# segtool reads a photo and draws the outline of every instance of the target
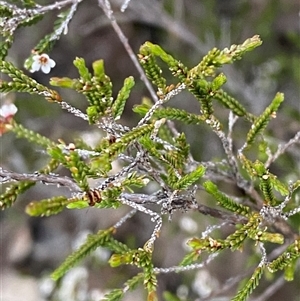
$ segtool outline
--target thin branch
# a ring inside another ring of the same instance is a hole
[[[113,227],[116,229],[122,226],[125,222],[136,214],[138,210],[136,209],[134,209],[132,210],[120,219]]]
[[[227,221],[233,224],[247,223],[247,218],[244,217],[239,215],[229,213],[216,209],[206,206],[202,204],[196,204],[198,205],[193,205],[191,206],[193,210],[197,211],[205,215],[209,215],[215,218],[216,218]]]
[[[233,153],[231,140],[226,137],[225,133],[221,130],[216,129],[216,131],[213,127],[213,130],[217,136],[218,136],[221,141],[224,150],[227,157],[228,162],[231,168],[231,170],[236,180],[236,185],[243,190],[256,201],[257,204],[262,205],[262,200],[260,196],[255,189],[254,189],[252,184],[248,181],[243,178],[239,171],[237,158],[236,157]]]
[[[0,167],[0,183],[4,183],[18,181],[27,181],[40,182],[44,184],[54,185],[61,186],[68,188],[70,191],[75,192],[80,192],[81,190],[77,184],[72,180],[68,177],[61,177],[55,174],[42,174],[37,172],[32,174],[28,174],[24,173],[20,174],[15,172],[9,171]]]
[[[13,12],[13,17],[8,20],[4,19],[2,30],[3,28],[3,31],[8,31],[12,34],[18,26],[21,23],[27,19],[30,19],[36,16],[45,14],[46,13],[53,10],[57,9],[59,10],[64,7],[68,5],[73,4],[75,5],[81,2],[83,0],[65,0],[61,1],[57,1],[53,4],[52,4],[45,6],[38,5],[34,8],[27,9],[25,8],[20,8],[16,5],[10,4],[5,1],[0,1],[0,5],[9,9]]]
[[[232,224],[238,224],[247,222],[247,218],[242,216],[230,213],[225,212],[221,210],[215,209],[202,204],[193,204],[187,197],[182,196],[173,200],[174,204],[170,205],[175,207],[172,209],[179,209],[192,210],[197,211],[202,214],[211,216],[218,219],[224,220]],[[157,204],[157,205],[161,203],[161,199],[157,195],[135,194],[122,193],[120,197],[127,199],[136,204]]]
[[[43,6],[36,4],[36,6],[37,7],[28,9],[20,8],[15,5],[8,3],[5,1],[0,1],[0,5],[8,8],[13,10],[14,14],[16,15],[20,14],[20,15],[24,14],[25,11],[32,16],[38,14],[45,13],[52,10],[56,9],[60,9],[70,4],[77,4],[81,2],[83,0],[64,0],[62,1],[57,1],[54,3],[49,5]]]
[[[277,150],[274,154],[273,156],[270,156],[265,164],[265,166],[267,169],[270,165],[272,163],[281,155],[285,153],[288,148],[296,143],[300,143],[300,131],[298,131],[292,139],[291,139],[286,143],[282,145],[279,145]]]
[[[161,274],[175,272],[177,273],[180,272],[188,271],[202,268],[206,266],[217,257],[220,253],[211,253],[206,260],[200,263],[197,263],[185,266],[176,266],[165,268],[154,268],[154,272],[157,274]]]
[[[143,81],[154,102],[158,102],[158,98],[155,91],[152,86],[146,75],[137,58],[137,57],[131,47],[126,36],[125,36],[116,19],[114,13],[111,8],[109,0],[98,0],[98,4],[102,9],[107,17],[109,19],[112,26],[119,38],[130,58],[140,75],[141,80]],[[169,120],[167,122],[169,128],[174,135],[177,135],[178,133],[173,122]],[[173,97],[175,95],[171,94],[169,94]],[[167,100],[168,96],[166,96]],[[180,89],[179,92],[181,91]]]
[[[117,22],[113,12],[111,9],[110,4],[108,0],[98,0],[98,4],[102,9],[107,17],[110,21],[112,26],[119,38],[134,65],[138,71],[140,75],[141,80],[143,81],[149,92],[154,102],[158,102],[158,98],[152,86],[138,60],[128,41],[127,37],[124,34]]]
[[[82,112],[78,109],[72,106],[66,102],[64,101],[62,101],[58,103],[61,107],[63,109],[67,110],[67,111],[75,116],[80,118],[86,121],[88,121],[88,116]]]

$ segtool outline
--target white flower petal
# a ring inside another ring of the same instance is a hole
[[[49,59],[49,64],[51,68],[55,67],[56,63],[53,59]]]
[[[45,64],[47,65],[42,65],[41,68],[42,72],[45,72],[43,73],[48,74],[50,72],[51,68],[49,64]]]
[[[40,55],[34,55],[33,57],[33,61],[39,63],[40,59]]]
[[[41,64],[40,65],[39,61],[34,61],[31,67],[30,73],[31,71],[32,73],[40,70]]]
[[[17,108],[14,104],[4,104],[0,109],[0,116],[2,116],[4,118],[11,117],[9,116],[14,116],[16,113],[18,109]]]

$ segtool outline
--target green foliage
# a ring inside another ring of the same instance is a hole
[[[39,134],[33,131],[26,128],[20,124],[17,124],[19,123],[13,121],[11,124],[10,131],[14,132],[18,138],[24,138],[30,142],[31,142],[45,148],[50,147],[56,145],[51,140],[46,137]]]
[[[269,263],[268,267],[269,271],[273,273],[279,270],[280,270],[291,267],[289,265],[294,263],[300,256],[300,239],[296,239],[291,245],[289,245],[285,252],[271,262]]]
[[[16,200],[18,196],[27,190],[34,185],[35,185],[35,183],[31,181],[21,181],[15,184],[12,184],[8,187],[6,188],[5,192],[0,195],[0,206],[2,210],[6,209],[12,206]]]
[[[257,267],[249,280],[243,288],[238,293],[232,300],[233,301],[245,301],[247,298],[258,285],[259,283],[259,281],[263,274],[264,268],[262,267]]]
[[[201,123],[204,119],[200,116],[195,114],[189,113],[184,110],[168,107],[166,108],[162,108],[155,111],[153,115],[154,117],[159,119],[163,118],[167,118],[169,120],[177,120],[187,124],[197,124]],[[145,104],[141,104],[134,107],[133,111],[143,116],[149,111],[150,107]]]
[[[223,249],[229,248],[233,251],[241,248],[243,243],[246,238],[250,238],[256,241],[270,241],[268,242],[283,244],[283,235],[274,233],[269,233],[262,231],[258,228],[261,218],[258,214],[254,214],[249,218],[249,222],[243,225],[239,228],[233,233],[229,235],[223,240],[219,239],[215,239],[211,237],[199,238],[194,238],[188,241],[187,245],[193,249],[193,251],[187,255],[181,263],[183,265],[190,264],[192,260],[196,261],[203,250],[211,253],[217,252]]]
[[[63,146],[58,145],[48,149],[48,152],[51,157],[56,160],[69,169],[73,178],[77,183],[82,190],[85,191],[89,190],[89,186],[88,186],[86,174],[88,173],[88,167],[81,159],[79,155],[76,151],[72,150],[70,150],[67,154]]]
[[[109,261],[112,267],[116,267],[122,264],[128,264],[135,265],[138,267],[143,269],[143,278],[144,278],[143,282],[145,287],[148,291],[148,300],[157,300],[156,293],[157,279],[154,271],[154,267],[152,261],[152,257],[151,253],[144,249],[140,248],[141,249],[128,251],[123,254],[114,254]],[[136,281],[135,279],[134,284],[135,286]]]
[[[18,196],[26,191],[36,184],[36,181],[21,180],[16,183],[12,184],[11,184],[7,187],[4,193],[1,193],[0,198],[0,204],[1,210],[7,209],[8,208],[12,206],[17,199]],[[58,162],[52,159],[48,164],[38,171],[38,173],[43,174],[48,174],[57,168],[58,164]],[[30,141],[35,142],[37,141],[35,140],[30,140],[32,136],[38,135],[39,134],[33,132],[32,131],[33,135],[27,135],[27,137]],[[42,142],[44,137],[40,136]],[[42,210],[41,214],[45,213],[46,212]]]
[[[114,230],[114,228],[110,228],[106,230],[100,230],[97,234],[93,235],[88,235],[86,242],[73,253],[67,257],[65,261],[51,274],[51,278],[55,280],[57,280],[63,276],[70,269],[77,264],[98,247],[101,246],[105,246],[106,244],[110,239],[111,234]]]
[[[251,51],[263,43],[257,35],[251,38],[246,40],[243,44],[239,45],[232,45],[229,49],[225,48],[224,50],[220,50],[216,48],[214,48],[210,51],[208,53],[197,66],[190,70],[190,78],[198,77],[198,78],[214,76],[217,69],[218,68],[225,64],[229,64],[234,62],[235,60],[239,60],[247,51]]]
[[[173,75],[177,77],[181,80],[184,81],[187,76],[188,68],[178,61],[168,54],[158,45],[152,44],[151,42],[147,42],[141,46],[140,50],[140,54],[139,58],[142,65],[145,68],[146,74],[152,74],[152,69],[156,69],[154,77],[155,83],[160,87],[164,88],[164,82],[159,68],[152,66],[157,64],[154,60],[151,60],[151,65],[143,64],[143,60],[149,56],[154,56],[158,57],[168,65],[169,69]],[[161,84],[158,84],[158,79],[156,78],[160,78]]]
[[[286,266],[284,270],[284,277],[286,281],[293,281],[294,279],[294,275],[296,270],[297,260],[296,258],[295,260]]]
[[[221,193],[218,189],[217,185],[216,185],[210,181],[206,181],[203,185],[205,189],[209,194],[213,195],[220,205],[226,209],[239,214],[242,215],[249,217],[250,209],[250,208],[241,204],[236,203],[235,201],[231,199],[223,193]]]
[[[241,248],[242,244],[249,234],[249,231],[253,231],[258,228],[259,224],[261,221],[260,217],[256,214],[254,214],[245,225],[238,229],[233,233],[228,236],[225,241],[226,245],[228,245],[232,250],[236,250],[240,248]]]
[[[164,93],[166,92],[166,80],[161,76],[162,72],[161,68],[156,64],[154,55],[146,48],[148,47],[144,47],[142,48],[141,48],[139,57],[141,65],[142,65],[146,72],[147,77]]]
[[[9,49],[12,45],[13,41],[13,36],[8,34],[6,36],[3,32],[3,38],[0,43],[0,60],[3,60],[7,55]]]
[[[128,290],[133,290],[141,281],[147,293],[147,301],[158,300],[157,290],[158,282],[157,275],[162,272],[183,271],[200,267],[203,252],[209,258],[226,250],[243,250],[249,242],[253,247],[259,244],[261,260],[250,279],[239,291],[233,300],[238,301],[245,300],[257,286],[266,269],[273,273],[284,269],[287,281],[293,279],[300,254],[299,238],[285,249],[281,255],[267,263],[266,245],[284,244],[294,232],[290,217],[299,213],[299,207],[294,198],[300,185],[298,180],[288,184],[269,171],[269,165],[285,152],[283,148],[273,155],[270,150],[274,146],[264,140],[260,148],[252,147],[258,136],[266,137],[265,130],[270,120],[275,117],[284,98],[282,93],[278,93],[261,115],[257,117],[247,110],[242,103],[221,89],[228,79],[219,69],[224,65],[232,63],[262,43],[258,35],[239,45],[233,45],[222,50],[214,48],[205,55],[196,66],[189,68],[157,45],[147,42],[141,46],[138,58],[149,80],[157,89],[158,99],[153,103],[146,99],[132,110],[142,117],[134,128],[118,123],[123,115],[126,103],[135,84],[132,76],[126,78],[122,87],[114,99],[112,80],[106,75],[103,60],[97,60],[92,65],[92,73],[88,68],[84,58],[76,58],[73,62],[79,73],[79,78],[52,77],[49,84],[65,89],[69,89],[85,96],[87,103],[86,114],[71,106],[67,101],[63,101],[57,92],[37,82],[7,61],[0,60],[1,72],[8,75],[12,81],[0,80],[0,92],[25,92],[44,96],[48,101],[56,102],[64,109],[88,122],[105,133],[92,147],[83,139],[69,137],[72,142],[67,145],[61,140],[57,143],[25,127],[14,120],[14,116],[2,116],[0,120],[0,133],[14,133],[17,138],[23,138],[42,147],[51,162],[31,175],[12,174],[1,169],[11,183],[0,197],[2,210],[12,206],[20,195],[38,182],[65,186],[72,192],[71,196],[60,195],[29,203],[24,211],[31,216],[47,216],[60,213],[64,209],[81,209],[89,206],[91,211],[106,208],[117,209],[122,206],[128,206],[133,209],[112,226],[88,236],[85,242],[64,261],[50,276],[56,281],[101,246],[113,252],[108,262],[113,269],[122,265],[131,265],[140,270],[138,274],[125,282],[123,288],[114,289],[105,295],[104,300],[121,300]],[[155,242],[159,237],[164,222],[162,216],[168,213],[170,221],[175,210],[183,212],[192,210],[224,220],[224,224],[211,226],[198,237],[191,238],[187,244],[192,250],[184,256],[179,265],[165,270],[155,267],[153,257],[156,247]],[[193,157],[185,133],[177,131],[172,120],[206,129],[215,133],[222,143],[225,158],[198,163]],[[155,225],[143,247],[132,248],[114,237],[119,227],[138,212],[147,215]],[[54,26],[54,33],[47,36],[37,44],[34,54],[49,51],[65,30],[76,9],[76,4],[59,16]],[[192,113],[169,106],[170,100],[184,90],[188,91],[201,106],[199,113]],[[244,140],[246,144],[236,151],[232,149],[233,119],[240,117],[252,125]],[[230,110],[228,133],[223,130],[227,125],[214,107],[216,101],[223,109]],[[197,190],[202,190],[213,198],[215,203],[206,205],[197,202]],[[239,199],[222,191],[227,182],[241,193]],[[1,57],[5,57],[13,39],[7,37],[1,47]],[[226,230],[212,235],[211,231],[230,223],[236,228],[230,233]],[[175,79],[170,85],[160,64],[167,65]],[[10,8],[0,6],[0,13],[6,18],[13,17]],[[156,189],[154,193],[144,195],[141,191],[150,181],[153,185],[142,192]],[[62,165],[70,176],[64,177],[59,174]],[[29,57],[25,67],[30,68],[32,62]],[[300,141],[297,134],[290,145]],[[28,24],[31,19],[26,18],[20,24]],[[27,1],[24,6],[29,7],[34,3]],[[117,171],[112,166],[118,161]],[[166,299],[175,300],[170,294]],[[40,12],[31,17],[39,17]]]
[[[124,289],[115,289],[111,291],[105,295],[103,301],[114,301],[121,300],[125,293],[129,290],[134,290],[139,283],[143,280],[143,274],[141,273],[139,273],[124,283]]]
[[[0,14],[1,18],[6,17],[12,17],[13,13],[12,9],[8,7],[1,5],[0,6]]]
[[[112,103],[112,85],[108,76],[105,75],[104,64],[102,60],[97,61],[93,63],[94,76],[91,75],[85,65],[85,62],[83,58],[77,58],[74,62],[75,68],[76,66],[81,77],[79,80],[80,84],[77,88],[77,92],[78,91],[86,96],[88,101],[90,105],[87,109],[88,118],[91,123],[95,123],[98,118],[104,113],[106,109],[110,107]]]
[[[199,255],[203,249],[204,250],[211,252],[215,252],[225,247],[224,243],[220,240],[216,240],[210,237],[206,237],[204,238],[200,238],[202,239],[196,238],[190,239],[187,243],[187,245],[191,247],[194,251],[192,252],[197,252],[199,257]]]
[[[205,168],[204,167],[200,165],[193,171],[183,176],[175,183],[174,184],[174,189],[183,190],[187,189],[189,186],[193,184],[197,181],[203,176],[205,172]]]
[[[0,16],[1,20],[0,31],[1,36],[0,49],[0,60],[4,60],[8,53],[9,48],[11,48],[14,40],[14,36],[13,34],[16,29],[21,26],[28,26],[33,24],[40,20],[41,20],[42,15],[39,14],[35,15],[31,13],[27,14],[25,13],[24,9],[17,8],[16,6],[11,5],[8,3],[2,2],[0,5]],[[24,8],[29,8],[36,5],[35,3],[29,0],[24,3]]]
[[[195,262],[196,262],[201,258],[200,256],[201,252],[201,248],[197,249],[196,247],[195,250],[185,255],[181,262],[180,263],[181,266],[186,266],[190,265]],[[187,244],[189,245],[189,241]]]
[[[39,83],[33,79],[26,75],[19,69],[15,67],[12,63],[0,59],[0,68],[1,72],[8,75],[13,81],[7,82],[0,79],[0,92],[26,92],[32,94],[36,94],[44,96],[48,101],[53,102],[60,102],[61,98],[59,94],[55,91]]]
[[[243,166],[247,171],[251,177],[259,179],[259,185],[262,192],[264,196],[264,201],[266,205],[270,205],[275,206],[277,202],[274,196],[273,189],[277,191],[283,196],[289,195],[289,190],[286,184],[278,180],[276,176],[270,173],[265,167],[263,163],[258,160],[252,162],[242,155],[241,154],[240,158],[242,162]]]
[[[60,12],[57,16],[57,18],[54,23],[53,33],[47,35],[43,38],[40,41],[34,48],[34,52],[40,54],[47,52],[46,53],[50,52],[55,44],[56,40],[58,40],[59,39],[61,34],[65,31],[66,32],[68,21],[71,17],[70,15],[71,11],[71,9],[69,9],[64,12]]]
[[[50,199],[42,200],[38,202],[32,202],[26,206],[26,213],[30,215],[31,216],[47,216],[55,214],[57,214],[63,210],[68,203],[68,199],[65,197],[61,196],[59,197],[55,197]]]
[[[253,118],[251,114],[249,114],[242,104],[237,101],[237,100],[221,89],[220,88],[218,92],[214,94],[214,99],[218,100],[220,103],[232,111],[235,115],[240,116],[245,116],[251,120],[251,122]]]
[[[254,141],[258,134],[262,132],[264,130],[271,118],[275,118],[277,110],[278,110],[281,103],[284,99],[284,97],[282,93],[277,93],[271,104],[270,104],[260,116],[256,118],[250,130],[247,135],[247,139],[246,142],[248,147],[252,145]]]
[[[114,119],[119,119],[122,114],[123,113],[126,102],[130,94],[130,92],[134,85],[134,81],[133,77],[129,77],[125,79],[124,84],[120,91],[119,92],[117,97],[112,106],[112,112]]]

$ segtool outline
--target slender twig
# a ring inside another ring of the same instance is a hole
[[[116,229],[122,226],[125,222],[136,214],[138,210],[137,209],[133,209],[120,219],[113,227]]]
[[[248,218],[238,215],[229,213],[213,208],[207,206],[202,204],[192,204],[188,197],[180,196],[180,203],[183,207],[184,205],[186,210],[192,210],[197,211],[202,214],[211,216],[218,219],[226,221],[229,223],[234,224],[246,223]],[[134,203],[139,204],[157,204],[157,205],[161,203],[159,197],[155,195],[150,195],[134,193],[136,194],[121,193],[121,197],[129,200]],[[177,203],[179,203],[179,200],[176,199]]]
[[[81,190],[77,184],[72,180],[68,177],[61,177],[55,174],[46,174],[38,173],[29,174],[23,173],[21,174],[3,169],[1,166],[0,169],[0,183],[3,182],[1,179],[5,179],[5,182],[22,181],[27,181],[40,182],[45,184],[49,184],[61,186],[69,188],[71,192],[80,192]]]
[[[45,13],[52,10],[56,9],[60,9],[70,4],[77,4],[81,2],[83,0],[64,0],[60,1],[55,1],[55,3],[48,5],[42,6],[37,4],[35,8],[24,9],[23,7],[22,9],[17,7],[16,5],[11,4],[6,1],[0,1],[0,5],[12,9],[15,15],[21,14],[22,12],[24,13],[25,11],[32,16],[38,14]]]
[[[161,274],[175,272],[181,272],[193,270],[202,268],[206,266],[217,257],[220,253],[211,253],[206,260],[200,263],[193,264],[185,266],[176,266],[165,268],[154,268],[154,272],[158,274]]]
[[[243,178],[238,169],[238,162],[236,157],[233,153],[232,147],[232,143],[231,142],[222,130],[218,130],[213,129],[213,130],[219,138],[221,140],[223,148],[227,157],[231,170],[236,180],[236,185],[243,190],[257,202],[255,203],[262,205],[262,199],[253,187],[253,185],[248,181]]]
[[[227,221],[233,224],[245,223],[247,222],[247,218],[234,214],[232,214],[216,209],[206,206],[202,204],[196,204],[198,205],[193,205],[191,206],[193,210],[197,211],[205,215],[207,215],[223,220]]]
[[[63,109],[67,110],[67,111],[75,116],[80,118],[86,121],[88,121],[88,116],[82,112],[78,109],[72,106],[66,102],[64,101],[58,103],[61,107]]]
[[[13,33],[20,23],[21,23],[27,19],[33,18],[35,16],[42,15],[52,10],[60,9],[71,4],[75,5],[81,2],[83,0],[64,0],[62,1],[57,1],[53,4],[48,5],[44,6],[38,5],[34,8],[20,8],[15,5],[10,4],[5,1],[0,1],[0,5],[9,9],[13,11],[13,17],[8,20],[4,20],[3,25],[3,31],[10,31],[12,35]]]
[[[268,168],[272,162],[273,163],[280,155],[284,154],[289,147],[297,143],[300,143],[300,131],[298,131],[293,138],[288,141],[287,143],[280,145],[279,146],[276,152],[275,152],[273,156],[269,156],[269,157],[266,163],[265,162],[265,167]]]
[[[153,231],[150,237],[147,242],[144,246],[145,249],[146,247],[149,251],[151,250],[152,251],[155,240],[158,238],[162,225],[162,217],[157,213],[156,212],[144,207],[144,206],[137,204],[123,197],[119,198],[119,199],[122,204],[127,205],[137,210],[146,214],[147,215],[151,216],[151,221],[155,222],[155,226]]]
[[[155,104],[159,100],[150,82],[147,77],[136,56],[129,43],[127,38],[120,27],[117,21],[111,8],[109,0],[98,0],[98,3],[110,21],[112,26],[119,38],[130,58],[140,75],[141,80],[143,81]],[[167,122],[169,128],[174,135],[177,135],[178,133],[173,122],[169,120]],[[166,96],[166,100],[175,95],[174,92]],[[184,87],[182,88],[178,88],[178,92],[182,92],[181,91]]]
[[[151,96],[154,102],[158,102],[158,98],[152,86],[138,60],[128,41],[127,37],[124,34],[117,22],[113,12],[111,9],[109,1],[102,0],[98,0],[98,3],[110,21],[112,26],[119,38],[134,65],[138,71],[140,75],[141,80],[143,81]]]

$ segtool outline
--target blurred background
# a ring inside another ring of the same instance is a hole
[[[164,49],[189,67],[195,66],[208,51],[214,47],[222,48],[241,43],[258,33],[263,41],[262,46],[246,54],[240,62],[222,68],[228,79],[224,88],[240,101],[252,114],[260,114],[279,90],[285,94],[285,101],[279,111],[274,128],[269,126],[268,133],[275,144],[287,142],[300,129],[300,53],[299,0],[226,0],[132,0],[124,14],[119,11],[123,1],[111,1],[116,18],[136,54],[145,40],[160,44]],[[71,273],[53,291],[54,285],[47,277],[76,246],[80,245],[87,233],[95,233],[114,224],[129,209],[66,211],[59,215],[46,218],[32,218],[25,215],[24,208],[31,201],[69,193],[65,189],[48,186],[37,185],[19,198],[15,206],[1,213],[1,264],[2,298],[6,301],[26,300],[31,301],[90,301],[99,300],[105,289],[120,287],[129,275],[134,275],[136,271],[126,266],[115,270],[104,264],[110,254],[105,250],[97,250],[94,255]],[[48,76],[38,71],[30,76],[47,86],[52,76],[78,77],[73,61],[77,57],[83,57],[89,67],[97,59],[104,59],[107,74],[111,77],[116,96],[126,76],[135,76],[136,85],[126,106],[126,110],[121,122],[133,127],[140,118],[132,112],[132,105],[140,103],[142,98],[149,95],[132,63],[108,20],[95,1],[83,0],[69,26],[68,34],[61,37],[49,55],[56,61],[56,66]],[[158,276],[161,301],[163,291],[168,291],[182,300],[206,300],[225,301],[234,295],[238,285],[228,286],[228,280],[241,274],[248,278],[259,260],[254,251],[250,262],[244,258],[253,251],[250,247],[243,253],[224,254],[205,269],[181,274],[170,274]],[[92,143],[101,138],[102,133],[97,129],[39,97],[22,94],[1,95],[1,103],[9,100],[14,101],[19,110],[15,118],[27,127],[55,140],[62,139],[68,143],[78,136]],[[165,222],[165,227],[156,247],[155,264],[160,267],[176,265],[187,251],[183,243],[189,238],[201,234],[214,220],[200,215],[179,213],[174,215],[171,223]],[[48,160],[43,152],[22,139],[18,140],[10,133],[0,137],[1,149],[1,166],[17,172],[35,172]],[[42,37],[52,32],[58,11],[52,11],[45,15],[42,21],[34,26],[17,30],[14,43],[7,58],[22,69],[25,60]],[[178,129],[185,132],[190,143],[194,158],[200,161],[214,160],[224,157],[220,143],[214,135],[204,127],[184,126],[178,123]],[[276,280],[278,275],[269,275],[270,279],[264,278],[250,299],[258,301],[279,300],[299,301],[299,270],[296,281],[289,283]],[[138,214],[120,230],[116,237],[134,247],[142,247],[152,230],[152,224],[144,214]],[[288,154],[271,168],[280,178],[288,180],[300,177],[299,164],[299,150]],[[186,92],[173,99],[169,105],[185,109],[194,113],[200,112],[198,103]],[[68,90],[59,90],[64,100],[83,110],[88,106],[84,98]],[[235,147],[240,147],[250,126],[239,120],[239,131],[235,132]],[[260,296],[272,281],[279,283],[271,296],[262,300]],[[124,300],[144,300],[142,290],[138,290]],[[217,116],[225,122],[228,117],[228,111],[216,106]],[[43,6],[53,1],[38,1]],[[166,70],[170,83],[175,81]],[[295,222],[299,230],[299,214]],[[206,203],[205,195],[198,202]]]

